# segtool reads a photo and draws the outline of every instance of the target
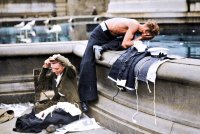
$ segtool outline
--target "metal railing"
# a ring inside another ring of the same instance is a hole
[[[43,42],[51,42],[64,41],[75,40],[79,40],[79,38],[74,37],[74,35],[78,36],[77,33],[82,32],[83,32],[82,29],[87,29],[84,31],[85,35],[92,30],[98,24],[103,20],[107,19],[106,18],[102,16],[66,16],[64,17],[42,18],[38,18],[16,19],[4,19],[0,20],[0,44],[5,44],[22,43]],[[87,39],[87,37],[84,37],[80,39]],[[80,27],[75,29],[74,31],[75,27]],[[72,38],[73,35],[73,40]]]

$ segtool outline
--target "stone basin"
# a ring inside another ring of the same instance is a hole
[[[185,58],[176,60],[171,60],[164,63],[158,68],[156,83],[156,104],[157,124],[155,124],[153,101],[153,93],[149,93],[146,84],[142,83],[139,83],[138,96],[139,94],[139,112],[132,121],[132,116],[136,111],[137,106],[136,103],[136,95],[134,91],[119,91],[115,84],[107,78],[110,68],[115,61],[124,51],[108,51],[103,54],[104,61],[97,61],[96,65],[97,73],[99,98],[98,102],[91,104],[88,116],[93,117],[104,126],[112,131],[124,134],[141,133],[200,133],[200,104],[199,100],[200,92],[200,79],[199,75],[200,71],[200,64],[198,59]],[[32,73],[34,68],[41,68],[43,61],[51,55],[57,53],[59,53],[69,58],[75,66],[79,69],[80,61],[86,47],[87,41],[68,41],[70,42],[44,43],[16,44],[6,45],[5,44],[0,46],[0,61],[2,69],[0,71],[0,102],[5,103],[34,102],[34,78]]]

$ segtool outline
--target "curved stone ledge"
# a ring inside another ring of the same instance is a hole
[[[186,59],[172,60],[171,60],[161,65],[158,70],[157,75],[158,78],[161,79],[169,81],[171,81],[186,85],[193,85],[200,86],[200,77],[198,75],[200,71],[200,63],[198,59],[192,59],[184,58]]]
[[[199,59],[194,59],[184,58],[182,59],[174,60],[170,60],[162,64],[159,68],[157,72],[157,79],[159,79],[176,82],[179,83],[189,85],[193,85],[200,86],[200,78],[198,74],[200,71],[200,64]],[[123,52],[124,51],[108,51],[110,52],[105,52],[103,55],[103,59],[105,59],[101,61],[97,61],[97,63],[102,64],[108,67],[111,67],[112,65]]]
[[[38,55],[43,55],[59,53],[61,54],[63,53],[65,54],[74,52],[73,51],[73,46],[76,44],[81,44],[84,42],[78,41],[73,41],[71,42],[56,42],[58,43],[53,42],[33,43],[27,44],[29,43],[12,44],[6,44],[0,45],[0,57],[15,56]]]
[[[61,42],[53,43],[55,42],[42,43],[20,44],[0,45],[0,57],[16,56],[39,55],[48,55],[57,53],[64,54],[68,54],[72,53],[78,57],[82,57],[84,53],[86,46],[87,41],[71,41],[67,42]],[[199,86],[200,84],[200,77],[197,75],[200,71],[200,64],[198,59],[189,59],[185,58],[183,59],[175,60],[171,60],[164,63],[159,67],[157,74],[157,78],[160,79],[176,82],[189,85],[195,85]],[[108,67],[111,67],[112,65],[116,60],[123,52],[124,51],[108,51],[103,54],[103,60],[101,61],[97,61],[97,63],[101,64]]]
[[[159,119],[163,120],[170,121],[171,127],[165,131],[160,131],[159,128],[150,128],[148,126],[138,127],[142,129],[149,131],[149,129],[153,129],[152,132],[169,132],[172,128],[178,132],[181,132],[174,126],[183,125],[190,127],[186,130],[190,130],[189,128],[195,129],[196,133],[196,129],[200,129],[200,103],[198,100],[200,93],[199,86],[200,88],[200,80],[199,76],[200,70],[200,65],[199,60],[195,59],[186,59],[172,60],[168,61],[162,64],[159,68],[157,73],[156,88],[156,112]],[[37,59],[40,63],[31,67],[41,67],[42,62],[45,58],[52,54],[56,53],[60,53],[66,55],[70,55],[75,56],[70,59],[78,62],[74,62],[77,68],[80,64],[80,60],[84,53],[87,41],[71,41],[73,42],[49,43],[32,44],[0,45],[0,60],[1,64],[6,66],[5,71],[13,71],[12,69],[14,68],[11,63],[16,60],[20,64],[15,67],[19,68],[23,68],[27,64],[34,63]],[[114,103],[116,103],[126,107],[132,109],[133,113],[137,107],[136,100],[136,96],[134,91],[127,91],[123,92],[118,90],[115,84],[107,78],[110,68],[116,60],[124,51],[109,51],[104,53],[103,54],[103,61],[97,61],[96,69],[97,67],[98,90],[100,95],[110,100]],[[139,110],[141,113],[145,113],[151,116],[153,115],[153,93],[149,94],[146,84],[142,83],[139,83],[139,88],[138,92],[139,96]],[[30,67],[20,72],[14,72],[20,75],[31,75]],[[10,91],[19,90],[14,87],[13,89],[9,88],[7,80],[1,80],[1,84],[6,83],[5,85],[0,86],[0,87],[8,87]],[[94,104],[92,109],[98,109],[105,112],[110,112],[103,109],[100,102],[99,104]],[[4,73],[0,75],[0,79],[3,79]],[[19,82],[15,78],[13,82]],[[153,89],[152,83],[149,88]],[[151,126],[155,121],[151,120],[152,122]],[[30,84],[24,85],[28,87]],[[11,72],[8,74],[12,76]],[[122,118],[116,117],[120,120]],[[113,113],[109,113],[110,115]]]

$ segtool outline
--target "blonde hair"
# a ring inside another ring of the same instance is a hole
[[[156,21],[152,19],[149,19],[145,24],[149,29],[149,33],[153,36],[154,36],[158,35],[160,31],[159,32],[159,27]]]

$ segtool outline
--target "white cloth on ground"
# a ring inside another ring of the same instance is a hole
[[[78,104],[76,105],[77,104],[72,104],[68,102],[58,102],[57,104],[50,107],[42,111],[37,114],[36,113],[36,117],[40,118],[40,119],[44,120],[49,113],[51,113],[56,109],[60,108],[67,112],[68,114],[69,112],[72,116],[81,115],[81,111],[78,106]]]

